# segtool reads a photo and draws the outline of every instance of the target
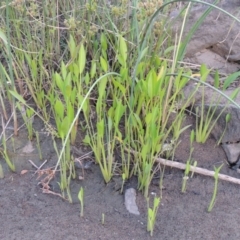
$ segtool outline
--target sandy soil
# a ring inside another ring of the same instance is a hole
[[[85,170],[84,179],[72,181],[71,189],[74,203],[70,204],[57,196],[43,193],[34,174],[35,168],[27,161],[31,159],[38,167],[42,163],[39,159],[34,141],[35,152],[22,154],[21,152],[27,141],[26,130],[23,129],[15,139],[15,143],[18,154],[12,157],[17,165],[17,173],[11,173],[6,167],[4,160],[0,157],[0,162],[4,166],[5,178],[0,180],[0,239],[5,240],[22,239],[26,240],[55,239],[80,239],[84,240],[107,239],[119,239],[123,240],[144,239],[185,239],[224,239],[234,240],[240,238],[239,222],[240,210],[239,204],[240,194],[240,185],[219,181],[217,200],[212,212],[208,214],[207,209],[211,199],[215,181],[212,178],[196,174],[188,180],[186,193],[182,195],[181,190],[183,171],[175,169],[166,169],[164,177],[161,205],[159,209],[153,237],[150,237],[146,230],[147,220],[146,201],[139,191],[137,195],[137,202],[141,216],[136,216],[128,213],[124,205],[124,197],[119,191],[120,178],[116,177],[106,186],[104,182],[98,167],[93,164],[90,169]],[[239,173],[228,168],[225,155],[221,147],[217,147],[214,139],[210,139],[204,144],[195,144],[194,159],[198,161],[198,166],[213,170],[213,166],[217,166],[224,163],[221,173],[239,178]],[[41,143],[44,158],[49,160],[45,167],[54,166],[56,158],[51,142],[51,138],[41,135]],[[182,141],[176,153],[176,161],[185,162],[189,155],[189,130],[182,136]],[[82,185],[85,190],[84,218],[80,218],[80,205],[76,195]],[[159,194],[158,177],[152,183],[150,191]],[[132,178],[125,186],[125,189],[129,187],[137,187],[136,179]],[[53,191],[59,192],[56,178],[52,183]],[[20,172],[23,168],[30,171],[21,176]],[[105,214],[105,224],[101,224],[102,214]],[[81,169],[77,173],[81,176]],[[192,121],[190,117],[188,121]]]

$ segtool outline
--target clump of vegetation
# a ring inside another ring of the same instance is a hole
[[[27,109],[23,116],[28,132],[30,141],[33,137],[34,127],[30,119],[34,113],[43,121],[51,133],[58,158],[54,173],[60,172],[60,181],[59,185],[63,196],[72,202],[70,187],[71,180],[75,177],[74,161],[71,155],[70,148],[75,142],[78,130],[85,134],[83,142],[92,148],[96,162],[100,168],[104,179],[107,184],[116,172],[120,172],[124,182],[135,174],[138,178],[138,187],[148,199],[149,186],[154,175],[159,170],[155,165],[155,157],[172,157],[180,139],[181,134],[186,128],[182,127],[186,108],[194,94],[186,100],[182,94],[182,90],[189,81],[192,71],[181,66],[178,61],[183,58],[185,44],[181,45],[181,35],[179,41],[176,45],[168,32],[166,19],[163,15],[155,21],[160,11],[165,12],[168,6],[167,1],[116,1],[79,1],[74,0],[54,2],[45,0],[41,1],[26,0],[24,1],[6,1],[1,5],[0,40],[1,51],[0,78],[0,102],[5,120],[8,119],[4,103],[8,98],[14,114],[15,134],[17,130],[16,105],[16,100],[24,105]],[[158,207],[160,199],[155,197],[153,209],[149,208],[148,230],[152,235]],[[209,73],[208,69],[201,67],[200,76],[205,79]],[[7,158],[5,146],[2,151],[10,168],[14,171],[14,166]],[[203,115],[201,114],[200,126],[197,133],[203,132]],[[83,216],[83,188],[80,192],[81,210]],[[121,162],[116,157],[116,152],[120,148]],[[57,148],[56,139],[61,140],[61,148]],[[55,126],[50,125],[50,116],[55,120]],[[34,102],[35,108],[30,107],[29,102]],[[171,62],[167,60],[167,56],[172,56]],[[170,122],[171,115],[174,115],[174,120]],[[208,128],[204,133],[208,137]]]

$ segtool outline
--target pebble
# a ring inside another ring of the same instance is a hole
[[[138,209],[138,206],[136,204],[136,190],[134,188],[130,188],[125,191],[124,200],[125,198],[125,204],[126,208],[131,214],[140,215],[140,213]]]

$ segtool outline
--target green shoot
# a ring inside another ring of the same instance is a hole
[[[78,198],[80,202],[80,206],[81,208],[80,213],[80,217],[83,217],[84,215],[84,191],[83,187],[81,187],[79,193],[78,194]]]
[[[15,145],[15,141],[14,137],[9,138],[11,139],[12,147],[14,154],[16,151]]]
[[[227,115],[226,113],[225,120],[225,127],[223,132],[219,140],[218,141],[217,145],[219,145],[220,144],[225,133],[227,128],[227,125],[231,119],[231,115],[229,112]]]
[[[120,191],[122,194],[124,185],[126,178],[126,174],[124,173],[122,173],[122,182],[121,191]]]
[[[2,137],[2,144],[3,148],[0,148],[0,154],[2,155],[11,171],[14,172],[16,171],[15,165],[14,164],[9,157],[7,149],[7,142],[5,132],[5,126],[4,121],[2,116],[2,124],[3,130],[1,135]]]
[[[4,173],[1,163],[0,165],[0,179],[3,179],[4,177]]]
[[[149,203],[149,198],[147,199],[148,211],[148,216],[147,227],[147,231],[150,232],[150,235],[153,236],[153,232],[156,220],[156,218],[160,202],[160,198],[155,196],[154,197],[153,206],[154,207],[150,208]]]
[[[102,217],[101,222],[102,225],[105,225],[105,215],[106,214],[102,213]]]
[[[37,132],[35,133],[37,142],[37,147],[39,155],[39,159],[42,160],[43,159],[42,154],[40,143],[39,136],[39,132]]]
[[[215,182],[214,187],[214,189],[211,201],[208,208],[208,212],[211,212],[215,204],[216,200],[217,191],[218,187],[218,175],[223,165],[222,163],[222,165],[218,167],[219,168],[214,167],[215,172],[214,175]]]
[[[182,185],[182,193],[185,193],[186,191],[186,183],[189,177],[188,176],[188,175],[190,171],[191,165],[190,164],[190,160],[188,160],[186,164],[186,168],[184,174]]]
[[[23,104],[17,103],[17,106],[21,113],[28,132],[28,137],[31,142],[33,138],[33,126],[34,114],[34,110],[31,108],[29,108],[25,109],[25,106],[21,105]]]

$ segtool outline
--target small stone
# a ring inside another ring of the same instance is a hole
[[[228,162],[232,164],[236,163],[239,159],[240,155],[240,143],[235,143],[231,144],[222,144],[222,146],[227,156]]]
[[[1,163],[0,165],[0,179],[3,179],[4,177],[4,173]]]
[[[127,210],[131,213],[136,215],[140,215],[140,213],[136,204],[136,190],[134,188],[130,188],[125,191],[125,205]]]
[[[28,141],[24,148],[22,150],[23,153],[32,153],[34,150],[33,146],[31,141]]]

